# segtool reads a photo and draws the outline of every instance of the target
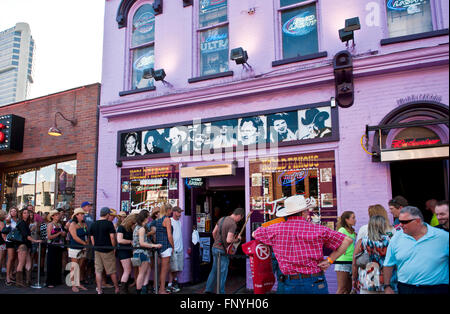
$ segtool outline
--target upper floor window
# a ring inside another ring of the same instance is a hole
[[[319,49],[318,40],[316,1],[306,0],[280,0],[280,6],[281,37],[282,45],[282,55],[283,59],[316,53]]]
[[[198,32],[199,52],[200,76],[210,75],[228,71],[228,60],[229,52],[228,29],[227,0],[199,0]]]
[[[396,37],[432,31],[433,29],[432,12],[430,4],[430,0],[386,0],[387,22],[389,37]]]
[[[152,78],[144,77],[144,73],[154,67],[154,50],[155,28],[155,13],[152,5],[147,3],[139,7],[134,14],[131,27],[130,49],[131,67],[131,89],[138,89],[152,87],[154,83]]]

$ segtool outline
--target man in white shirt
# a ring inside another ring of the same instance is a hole
[[[173,214],[171,218],[171,224],[173,228],[173,232],[174,248],[172,255],[170,259],[170,265],[171,271],[169,274],[169,281],[167,289],[171,292],[179,292],[180,290],[177,282],[178,280],[177,276],[183,269],[183,244],[181,222],[181,214],[183,211],[180,207],[176,206],[172,209]]]

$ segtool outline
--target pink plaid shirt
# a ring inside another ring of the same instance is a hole
[[[287,221],[272,225],[266,228],[262,227],[258,228],[255,232],[255,239],[260,241],[272,247],[282,273],[286,275],[303,274],[314,274],[322,271],[322,269],[316,265],[324,259],[323,254],[323,246],[327,247],[335,251],[342,243],[345,238],[345,235],[321,225],[318,225],[307,222],[304,218],[297,216],[289,217]]]

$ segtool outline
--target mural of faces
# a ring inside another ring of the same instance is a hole
[[[328,137],[332,135],[331,114],[331,107],[325,106],[270,114],[209,122],[196,125],[176,126],[169,128],[130,132],[121,134],[122,142],[121,153],[123,157],[167,153],[187,153],[192,150],[197,151],[210,148],[218,149],[253,145],[270,141],[270,143],[285,142]]]

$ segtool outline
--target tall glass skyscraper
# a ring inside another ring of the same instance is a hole
[[[32,75],[34,48],[34,41],[31,35],[30,26],[26,23],[18,23],[13,27],[0,32],[0,106],[20,101],[25,100],[27,96],[30,83],[33,83]]]

